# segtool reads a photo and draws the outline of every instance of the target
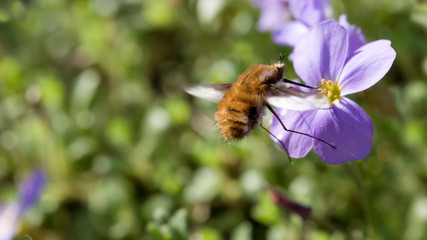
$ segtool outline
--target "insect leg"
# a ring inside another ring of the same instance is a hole
[[[328,145],[334,149],[336,149],[337,148],[333,145],[327,142],[326,141],[311,135],[310,135],[306,133],[296,131],[288,129],[285,126],[277,114],[269,104],[266,104],[267,107],[277,119],[280,123],[284,130],[290,132],[299,134],[307,136],[322,142]]]
[[[262,125],[262,121],[260,124],[261,128],[262,128],[266,131],[278,141],[281,145],[287,154],[289,159],[289,161],[292,165],[292,158],[290,156],[286,147],[281,140],[280,140],[270,131]]]
[[[292,84],[307,88],[314,89],[318,89],[318,87],[313,87],[300,83],[296,82],[283,78],[282,80],[283,82]]]

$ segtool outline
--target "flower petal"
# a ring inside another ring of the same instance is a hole
[[[362,91],[370,87],[379,81],[389,70],[397,54],[391,46],[391,42],[388,40],[378,40],[367,44],[355,51],[354,56],[351,57],[345,65],[339,80],[339,84],[342,89],[341,95],[343,96],[349,94]]]
[[[348,34],[344,27],[340,26],[335,20],[329,20],[315,26],[300,38],[299,42],[295,46],[293,53],[294,68],[296,72],[306,84],[313,86],[320,85],[321,79],[332,80],[337,79],[344,64],[346,58],[348,46]]]
[[[4,206],[0,206],[0,239],[3,240],[8,240],[13,239],[13,238],[17,232],[19,227],[20,213],[20,207],[15,203],[10,203],[6,204],[2,205]]]
[[[281,0],[264,0],[262,1],[254,1],[253,3],[259,7],[260,7],[261,11],[259,20],[257,24],[258,30],[263,31],[269,31],[273,30],[277,28],[287,21],[290,17],[287,3]]]
[[[313,145],[316,152],[326,163],[333,164],[340,164],[344,162],[358,160],[365,158],[369,155],[371,147],[371,143],[373,135],[373,124],[369,116],[363,109],[350,99],[346,98],[342,98],[340,102],[334,105],[329,110],[320,110],[317,112],[315,121],[316,127],[314,131],[315,136],[330,143],[336,147],[335,149],[319,141],[314,141]]]
[[[292,14],[297,20],[302,22],[310,27],[327,19],[326,13],[329,13],[331,8],[330,7],[329,1],[325,0],[303,0],[305,1],[297,0],[290,0],[289,4]]]
[[[279,28],[272,33],[273,42],[277,43],[277,44],[289,46],[294,46],[298,41],[301,36],[308,31],[308,27],[302,23],[298,21],[291,21],[289,22],[284,24]]]
[[[358,28],[354,25],[350,24],[347,20],[347,16],[345,14],[340,16],[339,21],[340,25],[344,27],[347,31],[349,35],[349,42],[347,58],[348,59],[351,57],[352,53],[356,51],[359,48],[366,44],[366,41],[363,32]]]
[[[283,149],[282,145],[273,137],[272,138],[280,147],[288,153],[291,158],[303,158],[312,149],[313,143],[313,139],[307,136],[296,133],[289,132],[284,130],[279,121],[274,117],[273,118],[271,128],[271,132],[285,145],[286,149]],[[314,121],[315,114],[317,110],[303,111],[304,112],[298,111],[287,110],[276,108],[276,112],[287,129],[309,134],[313,134],[311,128]]]
[[[39,170],[35,170],[29,178],[23,182],[21,184],[19,188],[20,194],[20,206],[22,210],[23,211],[24,211],[33,205],[37,202],[40,196],[41,192],[44,187],[46,181],[46,177],[44,172],[42,170],[38,169]]]

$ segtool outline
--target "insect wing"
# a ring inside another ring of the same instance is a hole
[[[232,85],[232,83],[224,83],[220,84],[214,84],[207,86],[192,86],[185,89],[188,93],[196,97],[197,97],[213,102],[219,102],[223,97],[225,93]]]
[[[283,85],[279,87],[273,87],[268,93],[267,97],[267,101],[270,105],[281,108],[292,110],[302,111],[323,108],[328,107],[328,103],[326,98],[324,96],[320,91],[314,91],[306,92],[299,90],[295,88],[288,88]]]

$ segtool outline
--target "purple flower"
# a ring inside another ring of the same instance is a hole
[[[300,204],[293,201],[276,189],[272,187],[269,188],[269,189],[272,202],[283,209],[292,213],[298,214],[303,220],[306,220],[310,217],[311,213],[311,209],[309,206],[305,206]]]
[[[259,7],[261,11],[260,18],[257,25],[259,30],[263,32],[266,31],[271,31],[276,29],[290,19],[289,7],[288,0],[253,0],[253,4]]]
[[[283,24],[272,33],[273,41],[278,44],[290,46],[294,46],[298,41],[301,36],[305,33],[313,26],[328,19],[331,15],[332,12],[329,0],[290,0],[289,5],[290,11],[295,20],[289,21]]]
[[[312,26],[323,21],[328,19],[332,14],[332,10],[330,5],[329,0],[290,0],[290,9],[293,15],[296,20],[301,22],[308,26]]]
[[[335,149],[324,143],[309,137],[284,131],[277,120],[273,119],[271,131],[284,143],[290,156],[294,158],[303,158],[313,147],[316,152],[327,164],[339,164],[344,162],[362,159],[369,155],[373,133],[373,123],[364,110],[351,100],[345,97],[346,95],[362,91],[377,83],[389,70],[395,58],[396,54],[388,40],[378,40],[367,44],[357,49],[353,52],[349,52],[350,34],[344,27],[334,20],[329,20],[315,26],[304,35],[295,46],[293,59],[295,71],[306,84],[313,86],[319,86],[324,93],[329,105],[324,108],[300,112],[278,109],[278,113],[288,129],[304,132],[328,142],[336,147]]]
[[[12,240],[15,235],[18,229],[20,216],[19,212],[20,212],[18,204],[13,203],[9,203],[2,206],[0,206],[0,240]]]
[[[19,187],[20,199],[20,208],[24,211],[31,207],[38,202],[41,192],[45,186],[46,178],[45,174],[42,170],[38,169],[39,170],[35,170],[29,178],[21,183]]]
[[[22,182],[19,188],[20,197],[20,201],[17,203],[7,203],[0,207],[0,240],[8,240],[12,239],[15,235],[18,229],[21,218],[26,211],[38,202],[41,192],[45,185],[46,177],[42,170],[35,170],[29,178]]]
[[[290,0],[290,10],[295,20],[287,22],[283,24],[273,32],[272,37],[274,42],[281,45],[294,46],[304,34],[308,32],[313,26],[327,20],[331,17],[332,10],[328,0]],[[346,15],[340,15],[339,22],[349,33],[350,42],[348,51],[353,52],[360,47],[364,45],[366,41],[362,31],[355,26],[348,23]]]
[[[347,31],[349,35],[349,39],[348,52],[351,53],[355,52],[355,50],[366,44],[366,40],[362,31],[354,25],[349,24],[347,20],[347,16],[345,15],[341,15],[338,21],[340,25],[344,27]],[[352,57],[350,53],[347,57],[348,58]]]

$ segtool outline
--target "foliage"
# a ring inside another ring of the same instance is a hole
[[[27,234],[33,239],[234,239],[421,239],[426,235],[427,213],[427,149],[427,83],[426,4],[420,1],[398,0],[365,1],[349,0],[332,2],[335,17],[345,12],[350,22],[362,28],[368,42],[378,39],[390,39],[398,55],[390,72],[378,84],[366,91],[352,96],[372,118],[375,130],[371,155],[366,159],[337,166],[328,165],[313,153],[290,164],[287,157],[262,129],[256,129],[250,136],[239,142],[224,143],[216,129],[213,117],[216,105],[190,97],[182,90],[185,85],[234,81],[241,72],[254,63],[270,63],[278,58],[280,53],[290,54],[291,49],[273,44],[270,34],[255,30],[259,12],[249,1],[169,0],[43,0],[8,0],[0,2],[0,203],[11,200],[17,191],[16,184],[35,168],[42,167],[48,175],[46,188],[38,205],[27,213],[17,239],[24,239]],[[296,215],[281,211],[270,201],[267,183],[280,188],[292,199],[312,208],[313,218],[304,222]],[[293,69],[289,67],[287,77],[297,77]],[[264,118],[266,125],[272,117],[268,115]]]

